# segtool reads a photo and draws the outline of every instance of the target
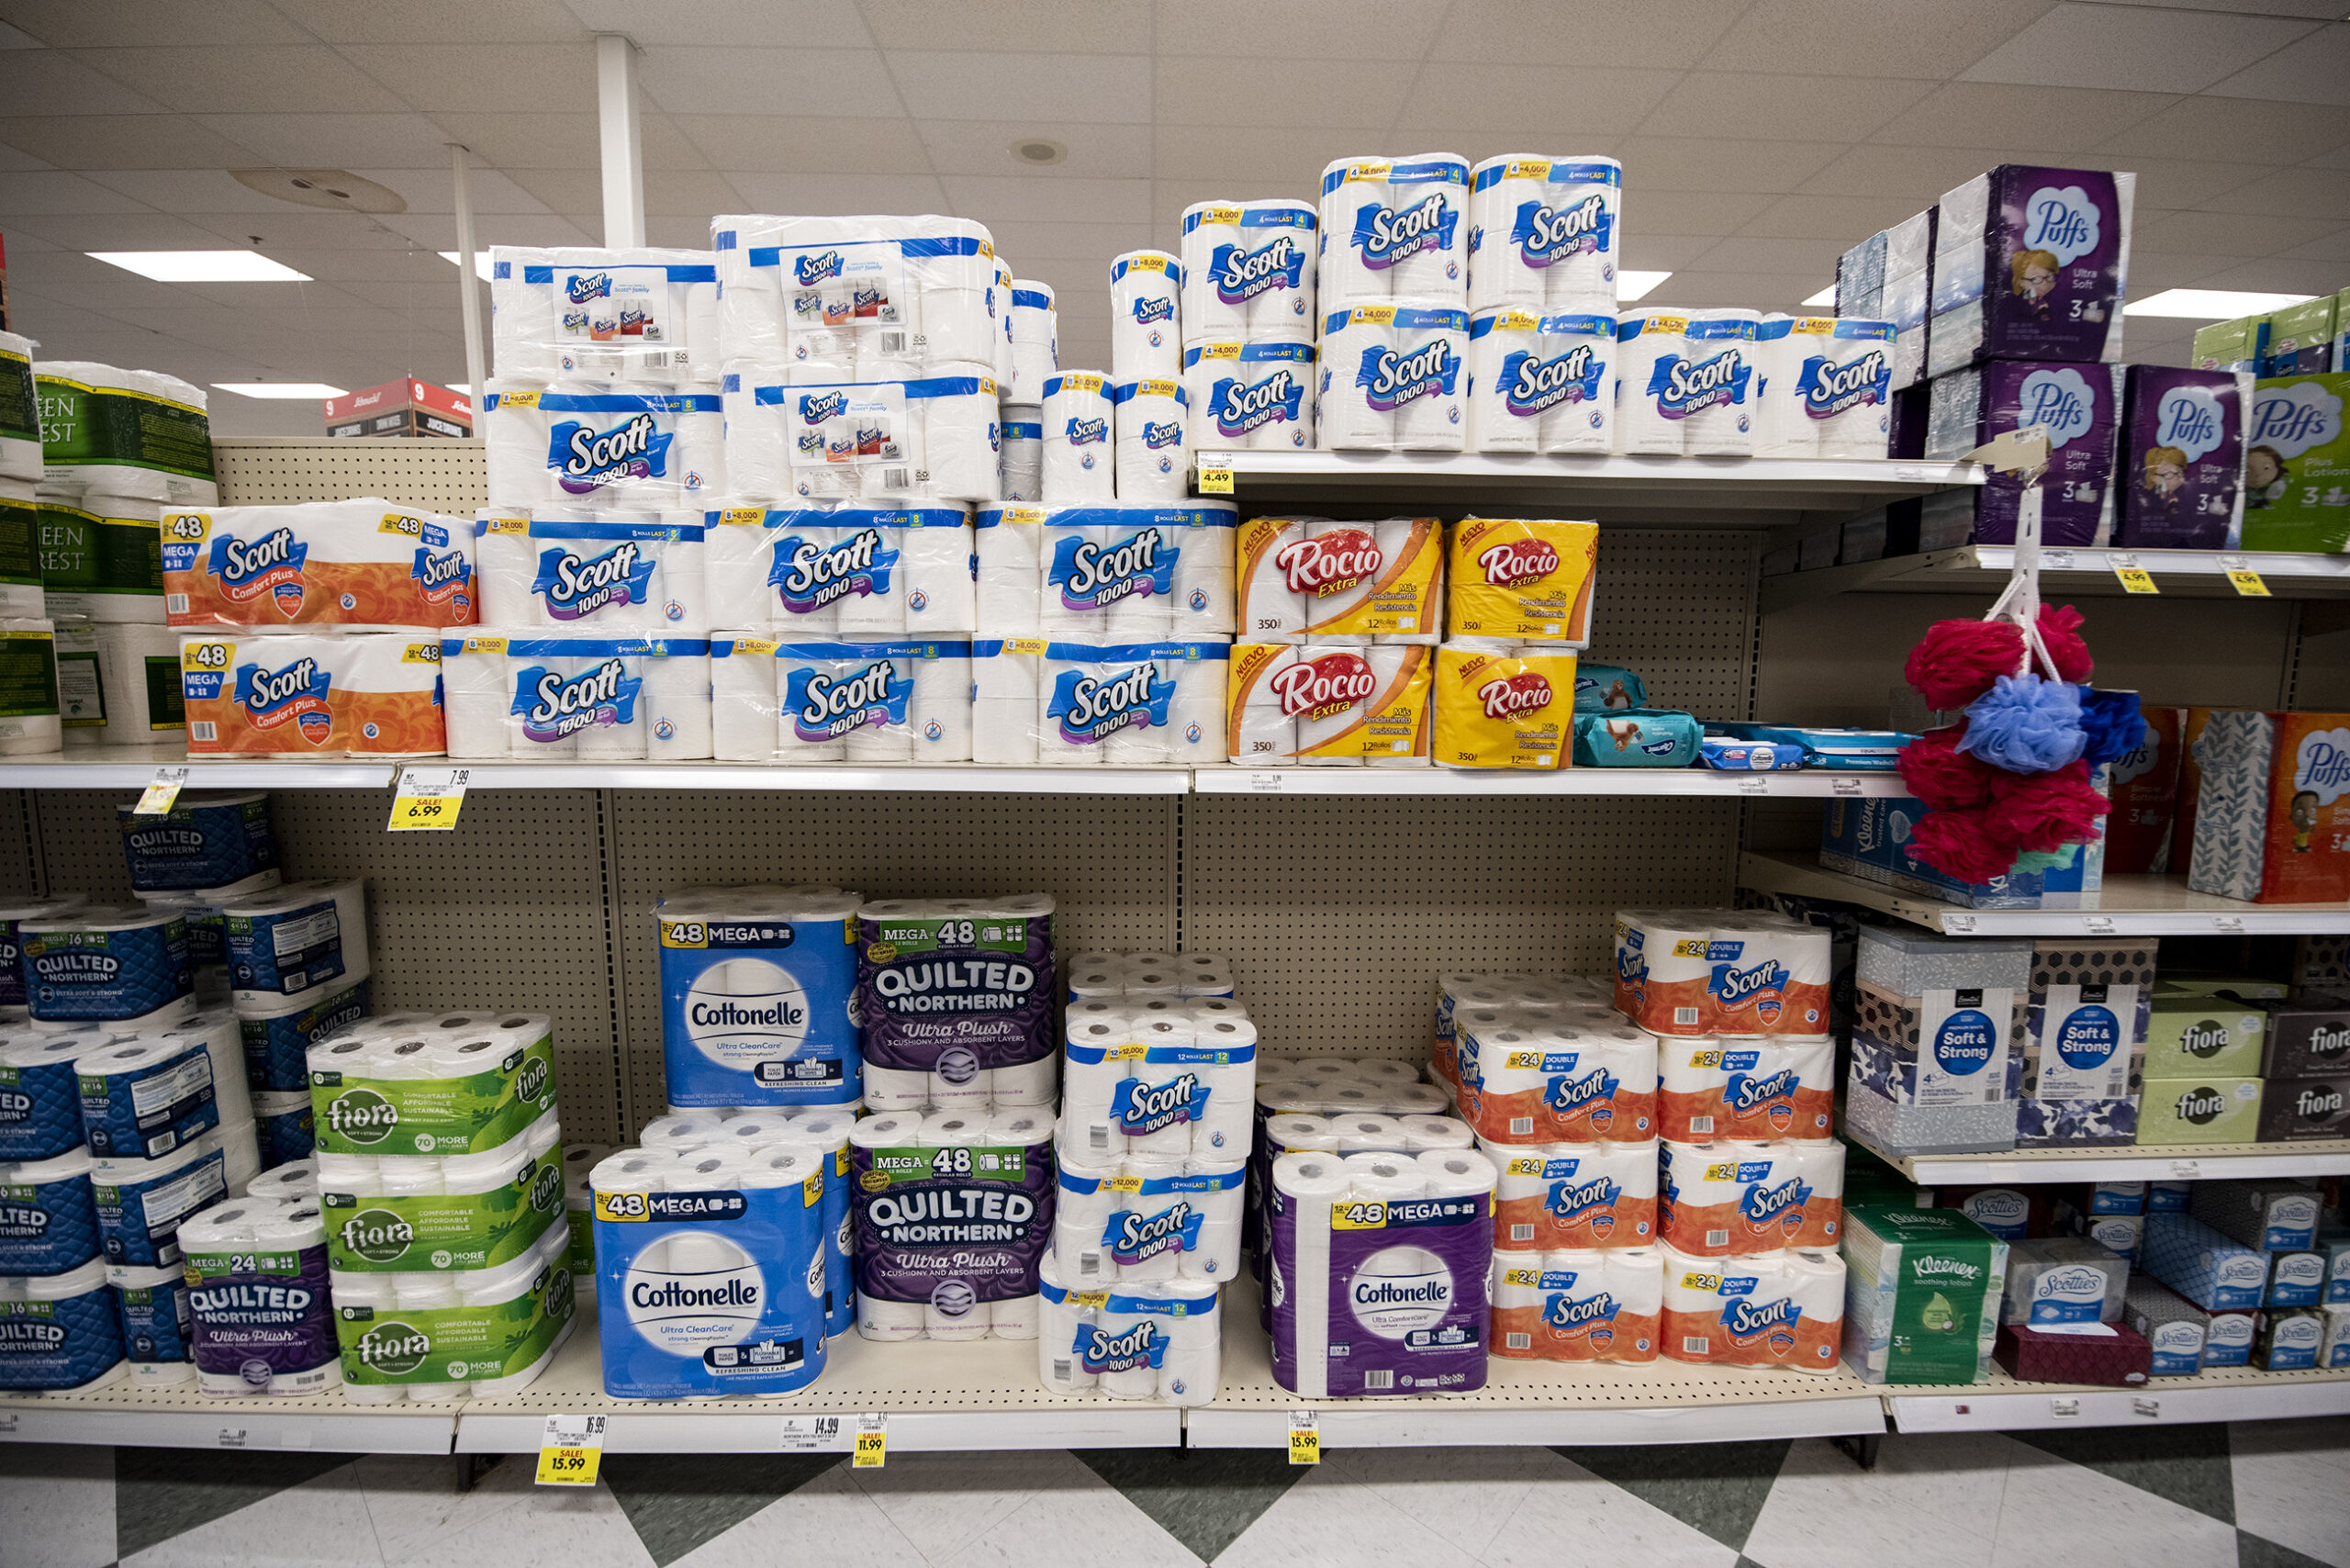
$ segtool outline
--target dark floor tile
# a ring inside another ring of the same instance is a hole
[[[1309,1470],[1290,1464],[1285,1450],[1119,1449],[1071,1451],[1078,1458],[1203,1561],[1211,1562]]]
[[[614,1454],[603,1459],[600,1473],[653,1560],[662,1568],[846,1461],[839,1454]]]
[[[347,1454],[137,1448],[117,1450],[115,1502],[118,1553],[124,1558],[350,1463]]]
[[[2234,1488],[2225,1425],[2212,1423],[2165,1427],[2021,1430],[2010,1434],[2024,1443],[2233,1525]]]
[[[1741,1549],[1767,1499],[1791,1444],[1785,1439],[1702,1444],[1585,1448],[1554,1445],[1555,1452],[1733,1549]]]
[[[2237,1531],[2239,1568],[2328,1568],[2327,1563],[2279,1544],[2255,1536],[2239,1528]]]

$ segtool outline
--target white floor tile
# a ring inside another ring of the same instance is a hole
[[[434,1484],[432,1471],[402,1468],[376,1485],[374,1469],[362,1473],[370,1482],[365,1498],[387,1562],[397,1563],[424,1560],[440,1568],[625,1568],[652,1562],[617,1500],[603,1484],[585,1489],[538,1487],[531,1456],[511,1454],[482,1478],[471,1493],[453,1493],[454,1464],[434,1461],[445,1483]]]
[[[1576,1473],[1572,1465],[1544,1448],[1449,1448],[1420,1450],[1335,1449],[1326,1457],[1325,1467],[1345,1482],[1371,1489],[1403,1513],[1473,1558],[1483,1552],[1537,1482],[1560,1480]]]
[[[1344,1473],[1326,1464],[1295,1484],[1217,1557],[1214,1568],[1317,1568],[1324,1563],[1352,1568],[1469,1568],[1477,1560],[1450,1540],[1413,1518],[1375,1489],[1349,1481]]]
[[[354,1468],[347,1464],[122,1559],[123,1568],[306,1568],[320,1563],[379,1568],[386,1561],[369,1520]]]
[[[1999,1513],[1993,1568],[2042,1568],[2055,1562],[2073,1568],[2233,1568],[2238,1559],[2234,1529],[2208,1516],[2021,1443],[2011,1443],[2007,1483]]]
[[[899,1455],[878,1470],[845,1472],[929,1562],[951,1562],[962,1548],[1019,1507],[1041,1488],[1101,1484],[1093,1473],[1064,1450],[1030,1452]]]
[[[1739,1552],[1632,1494],[1570,1462],[1561,1460],[1562,1477],[1534,1483],[1480,1557],[1486,1568],[1561,1568],[1562,1564],[1600,1568],[1732,1568]]]
[[[2242,1423],[2230,1427],[2236,1519],[2241,1529],[2325,1562],[2350,1568],[2350,1417],[2312,1420]]]
[[[1081,1465],[1086,1482],[1058,1475],[953,1555],[955,1568],[1198,1568],[1199,1560],[1133,1503]]]
[[[1820,1439],[1794,1443],[1744,1548],[1744,1555],[1766,1568],[1871,1568],[1903,1559],[1923,1534],[1931,1534],[1937,1562],[1947,1568],[1986,1568],[1992,1560],[2010,1444],[2008,1439],[1965,1435],[1887,1437],[1873,1471],[1863,1470],[1832,1444]]]
[[[850,1479],[849,1468],[842,1466],[830,1470],[676,1561],[669,1568],[773,1568],[781,1563],[855,1564],[864,1568],[906,1568],[923,1561],[912,1544]]]
[[[40,1564],[47,1568],[99,1568],[117,1560],[113,1450],[104,1446],[24,1444],[0,1446],[0,1565]]]

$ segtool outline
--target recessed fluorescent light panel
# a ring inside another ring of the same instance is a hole
[[[476,251],[476,271],[478,277],[486,282],[492,279],[492,265],[488,249],[483,248]],[[462,265],[460,253],[455,252],[439,252],[442,259],[453,265]]]
[[[310,277],[255,252],[232,250],[85,252],[95,259],[162,283],[190,283],[312,281]]]
[[[1619,303],[1628,304],[1639,301],[1673,274],[1670,271],[1655,272],[1628,271],[1618,272],[1617,296]]]
[[[2262,314],[2308,301],[2312,296],[2297,294],[2174,288],[2126,305],[2126,315],[2221,320],[2243,316]]]
[[[320,400],[347,395],[347,389],[321,383],[214,383],[214,388],[251,398],[264,400]]]
[[[1837,300],[1837,286],[1831,285],[1800,302],[1805,308],[1821,308],[1833,307]]]

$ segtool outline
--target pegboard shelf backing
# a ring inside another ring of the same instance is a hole
[[[271,505],[334,500],[368,495],[468,519],[487,502],[486,444],[481,439],[405,439],[253,438],[216,440],[213,444],[216,474],[225,506]]]

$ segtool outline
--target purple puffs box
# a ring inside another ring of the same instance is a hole
[[[2243,522],[2244,433],[2254,378],[2248,375],[2156,365],[2131,365],[2126,372],[2116,478],[2119,505],[2114,543],[2131,547],[2222,550],[2235,539]]]
[[[2115,448],[2121,416],[2123,367],[2100,364],[1992,361],[1935,377],[1930,385],[1926,457],[1956,459],[2003,433],[2036,424],[2047,428],[2051,442],[2050,465],[2042,480],[2042,543],[2056,546],[2089,547],[2109,537],[2115,512]],[[2016,476],[1993,473],[1979,490],[1961,487],[1925,498],[1924,511],[1930,520],[1946,510],[1973,510],[1972,543],[2012,543],[2024,486]]]
[[[2004,164],[1943,196],[1940,202],[1926,367],[1931,375],[1983,360],[2052,360],[2109,364],[2120,357],[2134,174]]]

